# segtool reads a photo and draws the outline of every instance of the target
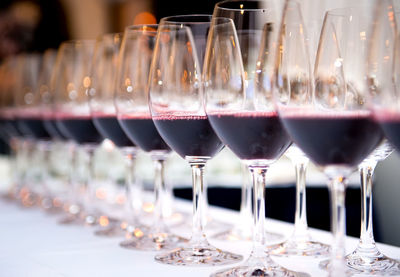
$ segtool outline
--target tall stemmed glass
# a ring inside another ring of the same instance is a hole
[[[156,44],[149,76],[149,103],[152,116],[155,125],[160,134],[170,147],[189,163],[192,170],[193,198],[193,211],[192,236],[188,244],[169,252],[156,255],[156,261],[167,264],[197,266],[201,265],[205,266],[227,264],[237,262],[243,258],[239,255],[220,250],[209,244],[204,231],[204,209],[205,199],[203,177],[206,162],[219,152],[224,146],[213,130],[205,113],[200,60],[203,59],[207,36],[210,25],[211,16],[205,15],[188,15],[163,18],[158,29]]]
[[[24,176],[21,162],[22,150],[22,144],[21,134],[17,128],[16,111],[14,98],[16,94],[16,88],[18,83],[17,72],[17,57],[11,57],[4,60],[2,65],[1,90],[1,95],[2,107],[1,111],[2,125],[2,138],[9,144],[11,151],[13,166],[12,176],[11,180],[12,184],[8,194],[10,199],[18,199],[20,190],[22,188],[24,180]]]
[[[266,174],[269,166],[279,158],[287,149],[291,143],[290,139],[283,128],[274,107],[273,101],[265,101],[257,104],[255,96],[246,93],[245,75],[235,27],[232,20],[224,18],[214,18],[211,26],[204,66],[204,78],[206,97],[206,110],[211,124],[217,134],[221,139],[248,167],[252,177],[253,186],[254,206],[253,249],[247,261],[242,265],[217,272],[212,276],[295,276],[293,273],[275,263],[265,250],[266,240],[266,235],[264,227],[265,219],[265,196]],[[271,46],[272,40],[260,42]]]
[[[279,47],[282,49],[280,53],[279,64],[280,73],[283,78],[281,81],[294,95],[298,93],[300,94],[305,90],[313,91],[313,87],[310,81],[311,71],[309,51],[309,46],[306,42],[307,36],[302,17],[300,7],[295,1],[287,1],[284,9],[279,36]],[[328,256],[330,248],[329,245],[314,241],[308,231],[306,211],[306,170],[309,159],[294,143],[285,154],[292,162],[295,168],[296,176],[296,205],[294,230],[289,239],[281,243],[269,246],[267,248],[273,255],[294,256]],[[259,79],[259,84],[263,87],[263,80]],[[266,32],[265,35],[270,35]]]
[[[274,2],[269,0],[265,1],[261,0],[252,0],[248,1],[234,0],[228,0],[217,3],[214,8],[213,15],[214,18],[218,17],[229,18],[234,22],[238,38],[245,74],[245,85],[246,93],[250,98],[254,93],[254,82],[258,52],[262,38],[264,25],[265,22],[277,21],[280,16],[274,6]],[[248,222],[252,220],[252,215],[245,211],[251,208],[252,203],[244,202],[241,208],[241,215],[251,215],[247,220],[243,216],[241,222],[228,231],[222,232],[213,236],[215,238],[225,240],[230,240],[233,238],[244,240],[248,239],[245,234],[251,233],[252,226],[246,226],[243,222]],[[273,240],[278,241],[283,238],[283,235],[275,233],[267,232],[268,241]],[[243,184],[242,190],[247,191],[251,190],[251,181]],[[247,184],[247,188],[243,186]]]
[[[166,225],[164,221],[163,206],[164,197],[166,190],[166,185],[164,179],[164,164],[170,152],[170,149],[160,136],[155,127],[150,114],[148,102],[147,84],[150,67],[157,31],[157,25],[140,25],[136,26],[130,26],[125,29],[119,57],[115,94],[115,104],[120,125],[128,137],[139,147],[143,150],[149,153],[153,161],[155,170],[155,176],[154,193],[155,197],[152,226],[145,230],[141,227],[133,231],[131,238],[119,244],[125,248],[143,250],[156,250],[171,249],[177,247],[179,243],[184,241],[184,239],[171,233]]]
[[[310,81],[310,74],[297,70],[303,66],[298,61],[298,56],[293,57],[285,63],[283,53],[290,47],[283,48],[279,45],[279,51],[275,89],[277,105],[283,124],[297,146],[316,164],[320,166],[329,180],[329,186],[331,194],[333,243],[332,244],[330,270],[331,275],[342,276],[346,275],[345,256],[345,193],[347,178],[355,169],[361,161],[369,155],[382,140],[382,134],[378,125],[373,121],[371,113],[367,108],[366,101],[368,90],[365,80],[365,62],[367,58],[367,44],[369,36],[369,11],[367,7],[332,10],[326,13],[320,39],[315,65],[314,75],[315,81],[315,93],[308,89]],[[291,36],[290,32],[284,36]]]
[[[384,160],[393,152],[394,148],[386,139],[382,144],[375,149],[359,166],[359,168],[361,179],[361,198],[362,202],[361,213],[361,231],[359,244],[355,250],[350,254],[346,256],[347,265],[358,272],[360,272],[377,275],[385,274],[396,275],[400,275],[400,263],[397,261],[388,257],[381,253],[377,247],[374,239],[372,217],[372,196],[373,176],[375,168],[378,162]]]
[[[57,122],[57,127],[64,136],[81,146],[87,154],[87,163],[85,180],[83,186],[83,211],[80,212],[78,220],[81,219],[85,224],[90,225],[96,224],[98,220],[98,213],[95,207],[95,189],[93,181],[94,173],[94,151],[103,139],[96,129],[92,121],[88,101],[88,91],[91,83],[90,72],[95,42],[90,40],[82,40],[78,41],[69,41],[61,44],[58,54],[56,64],[51,83],[51,89],[55,94],[55,107]]]
[[[43,58],[42,54],[24,54],[19,57],[20,68],[19,66],[19,78],[15,100],[15,104],[18,112],[17,119],[18,129],[22,134],[26,142],[29,164],[26,170],[27,177],[25,180],[32,197],[32,201],[41,206],[42,197],[47,193],[44,182],[48,181],[44,179],[46,167],[41,165],[47,163],[41,154],[45,152],[43,148],[49,143],[50,137],[43,125],[41,111],[37,101],[38,97],[39,81]]]
[[[399,137],[398,136],[400,123],[399,108],[399,96],[400,48],[400,42],[398,32],[398,23],[394,17],[394,9],[393,2],[389,0],[385,0],[376,5],[374,12],[372,32],[370,40],[369,49],[367,72],[368,87],[370,91],[370,100],[375,118],[378,120],[386,136],[396,149],[400,149]],[[393,150],[389,142],[383,142],[360,166],[362,185],[362,220],[360,242],[356,250],[351,254],[346,257],[348,266],[364,273],[382,275],[382,274],[395,275],[400,275],[400,262],[386,256],[380,252],[375,243],[373,235],[372,222],[372,180],[373,172],[377,162],[386,158]]]
[[[114,103],[114,94],[118,57],[122,40],[123,33],[107,34],[102,36],[97,40],[93,60],[90,90],[89,88],[90,107],[94,125],[102,136],[111,140],[118,147],[125,157],[126,163],[126,173],[125,186],[127,202],[127,209],[137,207],[129,216],[128,222],[134,222],[136,217],[138,217],[142,204],[142,200],[141,187],[137,186],[134,170],[135,163],[135,159],[138,149],[125,134],[118,122],[117,115]],[[113,223],[109,226],[95,232],[96,235],[105,236],[123,236],[127,231],[120,227],[126,225],[118,221]]]

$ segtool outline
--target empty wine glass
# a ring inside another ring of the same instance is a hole
[[[51,88],[54,92],[54,108],[56,112],[56,123],[59,130],[65,137],[73,141],[83,148],[87,155],[86,174],[83,186],[82,188],[84,192],[82,201],[83,209],[77,219],[88,225],[95,225],[98,220],[98,212],[95,206],[95,189],[93,180],[94,174],[94,153],[96,148],[103,139],[96,129],[92,121],[88,100],[88,92],[91,82],[90,74],[95,41],[87,40],[80,40],[76,41],[70,41],[62,43],[59,49],[56,63],[51,82]]]
[[[367,44],[369,36],[369,11],[367,7],[332,10],[326,13],[320,38],[314,70],[315,86],[315,91],[310,90],[310,75],[304,64],[304,56],[298,55],[292,55],[286,64],[284,53],[290,45],[285,48],[278,46],[279,52],[275,85],[275,98],[281,119],[286,129],[298,147],[316,164],[321,167],[328,179],[331,196],[332,228],[333,238],[329,271],[332,276],[346,276],[345,253],[345,191],[348,176],[355,170],[359,163],[371,153],[381,141],[383,137],[379,127],[374,121],[366,103],[368,91],[365,80],[365,62],[367,58]],[[290,32],[284,36],[291,36]],[[301,26],[298,34],[301,34]]]
[[[119,57],[115,94],[115,104],[119,123],[127,136],[139,147],[150,154],[154,164],[155,172],[154,196],[155,196],[152,226],[145,230],[142,229],[134,230],[131,238],[119,244],[125,248],[143,250],[156,250],[171,249],[177,247],[179,243],[185,241],[184,239],[171,233],[164,221],[163,202],[165,198],[166,186],[164,179],[164,164],[170,152],[170,149],[160,136],[155,127],[150,114],[148,100],[147,84],[149,72],[156,36],[158,25],[138,25],[136,26],[130,26],[125,29]]]
[[[299,6],[293,0],[286,3],[282,18],[281,29],[279,35],[279,46],[282,50],[280,51],[279,68],[281,75],[284,79],[288,74],[290,78],[282,80],[291,92],[296,93],[296,89],[308,89],[312,91],[313,87],[310,82],[306,83],[301,83],[303,76],[311,76],[311,71],[309,51],[309,46],[307,43],[307,36]],[[267,248],[272,254],[276,255],[313,256],[327,256],[330,250],[329,245],[313,240],[308,230],[306,211],[306,170],[308,162],[308,158],[296,145],[292,145],[285,154],[291,161],[295,168],[296,174],[296,205],[294,230],[289,239],[281,243],[269,246]]]
[[[210,30],[204,66],[204,78],[206,97],[206,111],[211,124],[218,136],[248,167],[252,177],[253,186],[254,208],[253,247],[250,256],[244,264],[216,272],[211,276],[296,276],[294,273],[282,267],[273,261],[265,250],[266,236],[264,227],[265,219],[265,195],[266,173],[270,165],[278,159],[287,149],[291,145],[291,140],[284,130],[275,110],[273,101],[256,104],[255,94],[247,94],[245,72],[243,67],[241,53],[235,27],[232,20],[224,18],[214,18]],[[261,45],[267,45],[272,48],[272,40],[268,41],[261,41]],[[266,24],[270,26],[276,23],[270,17]]]
[[[123,154],[126,161],[126,173],[125,186],[127,202],[127,209],[132,208],[132,212],[129,212],[128,224],[133,226],[139,216],[142,203],[142,194],[141,187],[137,185],[134,171],[135,159],[138,149],[125,134],[118,122],[117,115],[114,103],[114,95],[117,66],[118,57],[122,40],[123,33],[107,34],[100,37],[97,41],[94,53],[91,78],[91,83],[89,91],[89,102],[94,125],[102,136],[111,140],[120,150]],[[107,228],[103,228],[95,232],[96,235],[105,236],[123,236],[127,231],[120,227],[125,225],[122,219],[111,223]]]
[[[152,117],[155,125],[160,134],[170,147],[189,163],[192,170],[193,198],[193,213],[192,236],[188,244],[168,252],[156,255],[156,261],[167,264],[197,266],[202,265],[207,266],[233,263],[241,260],[242,256],[221,250],[209,244],[204,231],[204,204],[205,200],[203,177],[206,162],[219,152],[224,146],[213,130],[205,113],[201,69],[208,31],[210,27],[211,16],[205,15],[188,15],[163,18],[158,29],[156,44],[149,76],[149,101]]]

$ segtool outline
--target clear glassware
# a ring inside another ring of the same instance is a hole
[[[185,239],[171,233],[165,222],[163,209],[166,191],[167,190],[164,178],[164,164],[171,150],[158,133],[151,118],[148,102],[147,84],[151,61],[155,44],[158,25],[138,25],[125,28],[120,53],[117,71],[115,95],[115,105],[119,122],[126,135],[140,148],[144,151],[149,153],[153,161],[155,172],[154,196],[155,196],[152,226],[144,230],[141,225],[137,228],[133,226],[133,231],[128,234],[132,237],[120,243],[120,246],[130,249],[145,250],[155,251],[176,248],[178,244],[185,241]]]
[[[272,14],[277,19],[281,16],[275,13],[278,11],[274,6],[274,2],[269,0],[265,1],[259,0],[253,0],[244,2],[235,0],[226,0],[216,4],[213,13],[213,17],[220,17],[229,18],[234,21],[240,47],[246,82],[245,81],[246,94],[250,95],[254,95],[254,81],[257,58],[263,33],[264,23],[270,19]],[[234,226],[230,231],[226,231],[215,235],[214,238],[231,240],[233,238],[243,240],[250,239],[244,234],[248,234],[248,230],[243,233],[243,227]],[[272,243],[283,239],[284,235],[271,232],[266,230],[268,241]],[[247,182],[248,186],[246,189],[243,185],[242,190],[251,191],[252,187],[251,182]],[[244,222],[253,221],[252,214],[246,214],[252,216]],[[273,10],[273,13],[267,13],[269,9]],[[247,224],[239,224],[245,226]],[[247,213],[242,213],[240,214],[243,215]]]
[[[367,58],[367,51],[369,34],[369,11],[367,7],[332,10],[326,13],[319,43],[316,59],[314,73],[315,90],[311,90],[311,76],[307,64],[309,59],[305,57],[306,50],[301,48],[303,44],[296,44],[296,51],[290,51],[290,44],[284,45],[285,40],[293,36],[293,32],[281,33],[282,37],[278,46],[279,52],[276,65],[275,94],[275,99],[282,122],[293,141],[310,159],[322,169],[329,180],[329,187],[331,195],[331,227],[333,236],[329,274],[333,276],[345,276],[347,271],[345,260],[345,190],[348,176],[355,170],[359,163],[367,157],[379,144],[384,139],[380,129],[374,121],[367,105],[368,89],[365,80],[365,62]],[[298,25],[297,35],[302,33],[302,25]]]
[[[26,178],[25,179],[26,188],[29,192],[29,197],[25,199],[26,203],[30,201],[34,204],[41,205],[42,199],[47,197],[48,189],[45,184],[47,181],[45,177],[47,168],[45,159],[47,151],[44,150],[45,146],[49,144],[50,137],[42,124],[42,120],[40,107],[36,101],[39,87],[39,79],[42,66],[43,58],[42,54],[22,54],[18,56],[18,83],[16,88],[15,105],[17,112],[17,126],[23,137],[27,152],[28,165],[25,169]]]
[[[399,107],[398,103],[399,85],[399,80],[398,75],[399,71],[400,43],[398,33],[398,13],[395,13],[393,2],[389,0],[384,0],[375,6],[373,17],[372,31],[369,44],[367,74],[367,79],[370,96],[369,100],[375,117],[378,121],[388,140],[382,143],[359,167],[361,176],[362,206],[362,216],[360,242],[356,250],[346,257],[347,265],[358,272],[366,273],[372,275],[400,275],[400,262],[386,256],[378,250],[374,240],[372,222],[372,183],[373,173],[377,162],[385,159],[393,150],[393,146],[399,149],[400,144],[397,136],[399,128]]]
[[[99,214],[96,206],[94,176],[94,156],[95,150],[102,141],[102,137],[97,131],[93,123],[88,102],[88,90],[92,81],[90,75],[95,41],[89,40],[77,40],[62,43],[59,49],[56,63],[51,82],[51,89],[54,93],[54,108],[57,128],[65,137],[79,145],[86,152],[86,174],[84,182],[80,188],[83,193],[81,203],[81,208],[77,217],[71,217],[71,221],[66,220],[63,222],[80,222],[84,224],[93,226],[97,224]]]
[[[193,211],[192,234],[190,241],[186,244],[169,252],[159,254],[155,256],[156,261],[167,264],[187,266],[208,266],[234,263],[241,260],[241,256],[218,249],[209,243],[204,232],[204,209],[205,197],[203,176],[206,162],[219,152],[224,146],[213,130],[205,113],[201,69],[206,43],[207,34],[210,27],[211,15],[184,15],[163,18],[158,29],[157,38],[149,78],[149,103],[152,116],[155,125],[160,134],[170,147],[189,163],[192,170],[193,200]]]
[[[210,30],[204,66],[204,78],[206,98],[206,111],[211,124],[217,134],[226,145],[248,166],[252,179],[253,186],[254,208],[253,247],[249,258],[241,265],[216,272],[211,276],[296,276],[296,274],[284,268],[273,261],[265,249],[266,245],[265,220],[265,195],[266,173],[270,165],[283,155],[292,142],[281,125],[272,100],[267,104],[265,100],[261,105],[257,105],[255,95],[247,94],[245,72],[243,67],[241,53],[234,23],[231,19],[223,18],[214,18]],[[271,41],[261,41],[261,45],[268,45],[272,48]],[[270,26],[276,22],[270,19],[265,25]]]
[[[91,84],[89,90],[89,101],[93,122],[98,131],[103,137],[111,140],[123,154],[126,161],[125,189],[126,191],[127,206],[132,208],[125,223],[121,222],[124,219],[110,221],[110,224],[96,231],[95,234],[101,236],[113,237],[118,236],[123,237],[126,232],[125,224],[134,225],[140,215],[142,200],[142,189],[136,181],[135,174],[135,158],[138,150],[134,143],[127,137],[118,122],[114,101],[115,82],[116,78],[118,57],[122,41],[123,33],[101,35],[97,40],[94,53],[91,78]]]
[[[16,88],[18,83],[17,72],[17,57],[11,57],[6,59],[5,59],[1,66],[1,80],[0,84],[1,88],[1,111],[0,115],[2,119],[1,129],[2,128],[1,136],[3,140],[7,142],[11,150],[11,161],[12,165],[11,180],[11,186],[7,198],[14,200],[20,200],[20,191],[23,186],[24,180],[24,172],[21,159],[23,150],[22,147],[23,142],[19,131],[17,127],[15,102],[14,99],[17,92]]]
[[[296,204],[294,230],[289,239],[281,243],[266,247],[271,254],[285,256],[310,256],[315,257],[328,256],[330,249],[329,245],[313,240],[308,230],[306,211],[306,168],[309,160],[306,156],[294,143],[285,154],[291,161],[295,168],[296,174]],[[308,37],[300,10],[296,4],[289,2],[285,7],[284,13],[282,19],[280,34],[280,46],[283,50],[281,53],[281,62],[282,66],[281,71],[285,73],[291,71],[294,76],[311,75],[310,54],[309,55],[310,46],[307,41]],[[293,56],[299,57],[294,62],[295,66],[291,64]],[[291,83],[286,85],[290,87],[291,85],[295,86],[296,79]],[[301,69],[291,69],[298,65]],[[308,89],[313,90],[311,83]],[[290,80],[282,80],[285,82]]]
[[[374,275],[379,275],[383,274],[392,275],[400,275],[400,262],[385,256],[377,247],[374,238],[372,216],[372,197],[373,175],[377,163],[387,158],[394,150],[393,146],[386,140],[382,144],[375,149],[359,166],[361,181],[361,198],[362,202],[361,213],[361,228],[360,241],[356,249],[352,253],[347,255],[346,258],[347,265],[358,272],[366,273]]]

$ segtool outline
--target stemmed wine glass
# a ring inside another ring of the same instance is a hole
[[[214,18],[218,17],[229,18],[233,20],[238,38],[245,75],[245,84],[246,94],[251,97],[254,93],[254,82],[258,52],[262,38],[263,33],[264,23],[271,19],[276,20],[280,17],[276,12],[273,1],[253,0],[247,1],[227,0],[217,3],[214,8],[213,15]],[[248,228],[250,228],[250,234],[252,226],[248,226],[244,223],[252,220],[252,215],[241,210],[241,215],[251,215],[247,220],[242,217],[241,223],[237,224],[230,230],[219,233],[212,237],[224,240],[230,240],[234,238],[242,240],[247,240]],[[269,242],[278,241],[284,238],[282,234],[267,232],[267,239]],[[242,190],[247,191],[251,190],[252,185],[250,181],[243,184]],[[252,204],[244,202],[244,205],[240,207],[244,209]],[[247,184],[247,188],[243,186]]]
[[[279,158],[292,143],[282,126],[275,110],[273,101],[264,101],[260,103],[256,103],[255,95],[247,94],[245,72],[243,67],[241,53],[234,23],[231,19],[221,18],[214,18],[210,30],[204,66],[204,78],[206,98],[206,111],[211,124],[217,134],[221,139],[248,167],[252,177],[253,186],[254,206],[253,248],[250,256],[244,264],[239,266],[222,270],[213,274],[212,276],[295,276],[295,274],[277,264],[270,258],[268,253],[265,249],[266,237],[264,226],[265,220],[265,196],[266,174],[269,166]],[[272,48],[272,40],[261,41],[261,45],[268,45]],[[276,22],[267,23],[267,27]]]
[[[365,62],[367,58],[367,44],[369,36],[369,19],[367,7],[332,10],[326,13],[320,38],[314,70],[315,86],[315,92],[308,89],[310,85],[310,75],[301,62],[302,57],[297,55],[285,62],[283,53],[288,50],[289,45],[284,46],[278,45],[278,53],[276,66],[275,95],[276,102],[281,119],[287,131],[299,148],[316,164],[320,166],[329,180],[329,186],[331,194],[333,243],[331,252],[330,273],[336,276],[342,276],[346,275],[345,256],[345,193],[347,178],[355,169],[377,146],[381,142],[383,137],[379,127],[374,121],[366,103],[368,89],[365,80]],[[291,36],[289,31],[285,36]]]
[[[309,79],[311,75],[310,57],[309,53],[310,47],[306,42],[307,36],[299,6],[295,1],[288,1],[285,5],[281,25],[281,29],[279,35],[279,46],[282,50],[279,54],[279,63],[282,80],[279,80],[295,95],[299,89],[300,93],[304,90],[314,90],[310,82],[304,82],[304,75]],[[266,247],[270,253],[274,255],[292,256],[327,256],[330,250],[329,245],[313,240],[308,231],[306,211],[306,170],[309,159],[294,143],[285,154],[292,162],[295,168],[296,174],[296,205],[294,230],[289,239],[281,243]],[[285,79],[287,75],[295,76],[289,78]],[[263,86],[262,80],[258,83]],[[265,35],[270,35],[266,32]]]
[[[15,105],[18,111],[17,118],[17,126],[23,137],[26,143],[27,153],[27,157],[29,164],[26,169],[26,177],[25,179],[27,187],[30,192],[28,198],[36,204],[41,205],[42,199],[47,192],[44,184],[47,180],[42,179],[45,175],[46,166],[41,166],[46,162],[40,152],[44,153],[43,148],[47,147],[50,137],[42,123],[41,110],[36,100],[38,95],[39,81],[43,58],[42,54],[21,54],[18,58],[19,67],[17,92],[15,98]]]
[[[114,34],[107,34],[102,36],[97,40],[93,58],[91,80],[89,91],[89,101],[93,122],[98,131],[104,138],[108,138],[118,147],[125,157],[126,163],[126,173],[125,186],[127,202],[126,205],[129,210],[131,206],[134,212],[128,215],[134,219],[128,218],[128,223],[137,221],[141,208],[142,204],[142,190],[136,181],[134,171],[135,159],[138,149],[125,134],[118,122],[117,115],[114,103],[114,92],[118,57],[122,40],[123,33],[118,33]],[[96,235],[105,236],[123,236],[127,231],[120,227],[127,225],[118,221],[109,226],[95,232]]]
[[[394,9],[393,2],[389,0],[385,0],[376,5],[374,12],[372,31],[369,43],[367,74],[367,81],[370,92],[370,103],[374,114],[389,141],[383,142],[360,166],[362,186],[362,220],[360,241],[357,249],[346,257],[348,266],[360,272],[379,275],[381,274],[400,275],[400,262],[386,256],[380,252],[375,243],[373,235],[372,222],[372,176],[377,162],[386,158],[393,150],[393,146],[399,149],[398,131],[399,129],[398,83],[400,48],[398,30],[398,23],[394,17]]]
[[[160,136],[155,127],[150,114],[148,102],[147,85],[149,72],[155,41],[158,25],[138,25],[136,26],[130,26],[125,29],[118,61],[115,94],[115,106],[119,123],[125,133],[132,141],[136,145],[146,152],[149,152],[154,164],[155,170],[155,183],[154,185],[155,205],[153,213],[153,225],[143,230],[143,226],[134,226],[132,237],[120,244],[123,248],[143,250],[154,250],[171,249],[177,247],[179,243],[185,241],[184,239],[171,233],[164,221],[163,204],[166,192],[166,185],[164,179],[164,164],[170,153],[170,149]]]
[[[360,272],[377,275],[383,274],[398,275],[400,274],[400,263],[397,261],[388,257],[381,253],[377,247],[374,239],[372,221],[372,196],[373,176],[375,168],[378,162],[387,158],[394,150],[393,146],[385,139],[359,166],[359,168],[361,179],[361,198],[362,202],[361,213],[361,231],[359,244],[354,251],[346,256],[347,265],[351,268],[356,270],[356,272]]]
[[[84,150],[87,155],[87,161],[85,181],[82,188],[84,192],[82,201],[83,211],[81,211],[77,220],[81,220],[88,225],[95,225],[98,220],[98,212],[95,207],[95,189],[93,181],[94,173],[94,153],[96,148],[103,139],[96,129],[92,121],[88,101],[88,92],[91,82],[90,74],[95,41],[89,40],[79,40],[75,41],[68,41],[61,44],[51,82],[51,90],[54,91],[54,107],[57,127],[64,136],[78,144]]]
[[[18,57],[9,57],[3,61],[1,79],[1,101],[2,135],[2,139],[6,140],[9,146],[10,146],[13,165],[12,168],[12,184],[8,195],[10,199],[20,199],[20,190],[22,189],[24,181],[24,176],[22,163],[21,159],[23,150],[23,140],[17,126],[15,102],[14,99],[17,92],[16,88],[19,81],[17,75],[18,68],[17,63]]]
[[[167,264],[197,266],[201,265],[205,266],[227,264],[236,262],[242,259],[242,256],[221,250],[209,244],[204,231],[204,189],[203,176],[206,162],[220,151],[224,146],[213,130],[205,113],[201,69],[201,61],[204,57],[207,36],[210,26],[211,15],[183,15],[163,18],[158,29],[157,38],[149,76],[149,103],[152,116],[155,125],[160,134],[170,147],[190,164],[192,171],[193,197],[193,213],[192,236],[188,244],[168,252],[156,255],[156,261]]]

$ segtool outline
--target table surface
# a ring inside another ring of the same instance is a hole
[[[122,249],[118,244],[123,238],[108,238],[98,237],[93,234],[94,228],[75,225],[61,225],[57,223],[60,216],[47,214],[38,208],[24,208],[12,202],[0,200],[0,272],[0,276],[8,277],[21,276],[39,277],[72,276],[177,276],[208,276],[215,271],[228,266],[212,267],[191,267],[164,265],[156,262],[153,259],[155,252],[146,252]],[[319,259],[302,257],[298,258],[277,258],[272,258],[282,265],[294,271],[306,272],[311,276],[327,276],[327,273],[318,268]],[[251,242],[224,242],[210,239],[215,246],[241,254],[246,258],[251,250]],[[215,221],[231,223],[238,221],[238,212],[214,207],[210,207],[210,213]],[[268,231],[281,233],[288,236],[293,229],[293,224],[267,219],[267,227]],[[400,259],[400,248],[388,245],[378,244],[379,248],[388,256]],[[314,239],[329,243],[332,239],[328,232],[317,230],[310,230]],[[185,210],[190,213],[191,206],[189,202],[178,200],[176,206],[177,210]],[[358,241],[356,238],[347,238],[347,247],[349,251],[355,248]],[[180,227],[173,230],[183,235],[190,235],[190,228]],[[229,224],[213,224],[217,226],[229,226]],[[208,235],[213,234],[209,230]]]

